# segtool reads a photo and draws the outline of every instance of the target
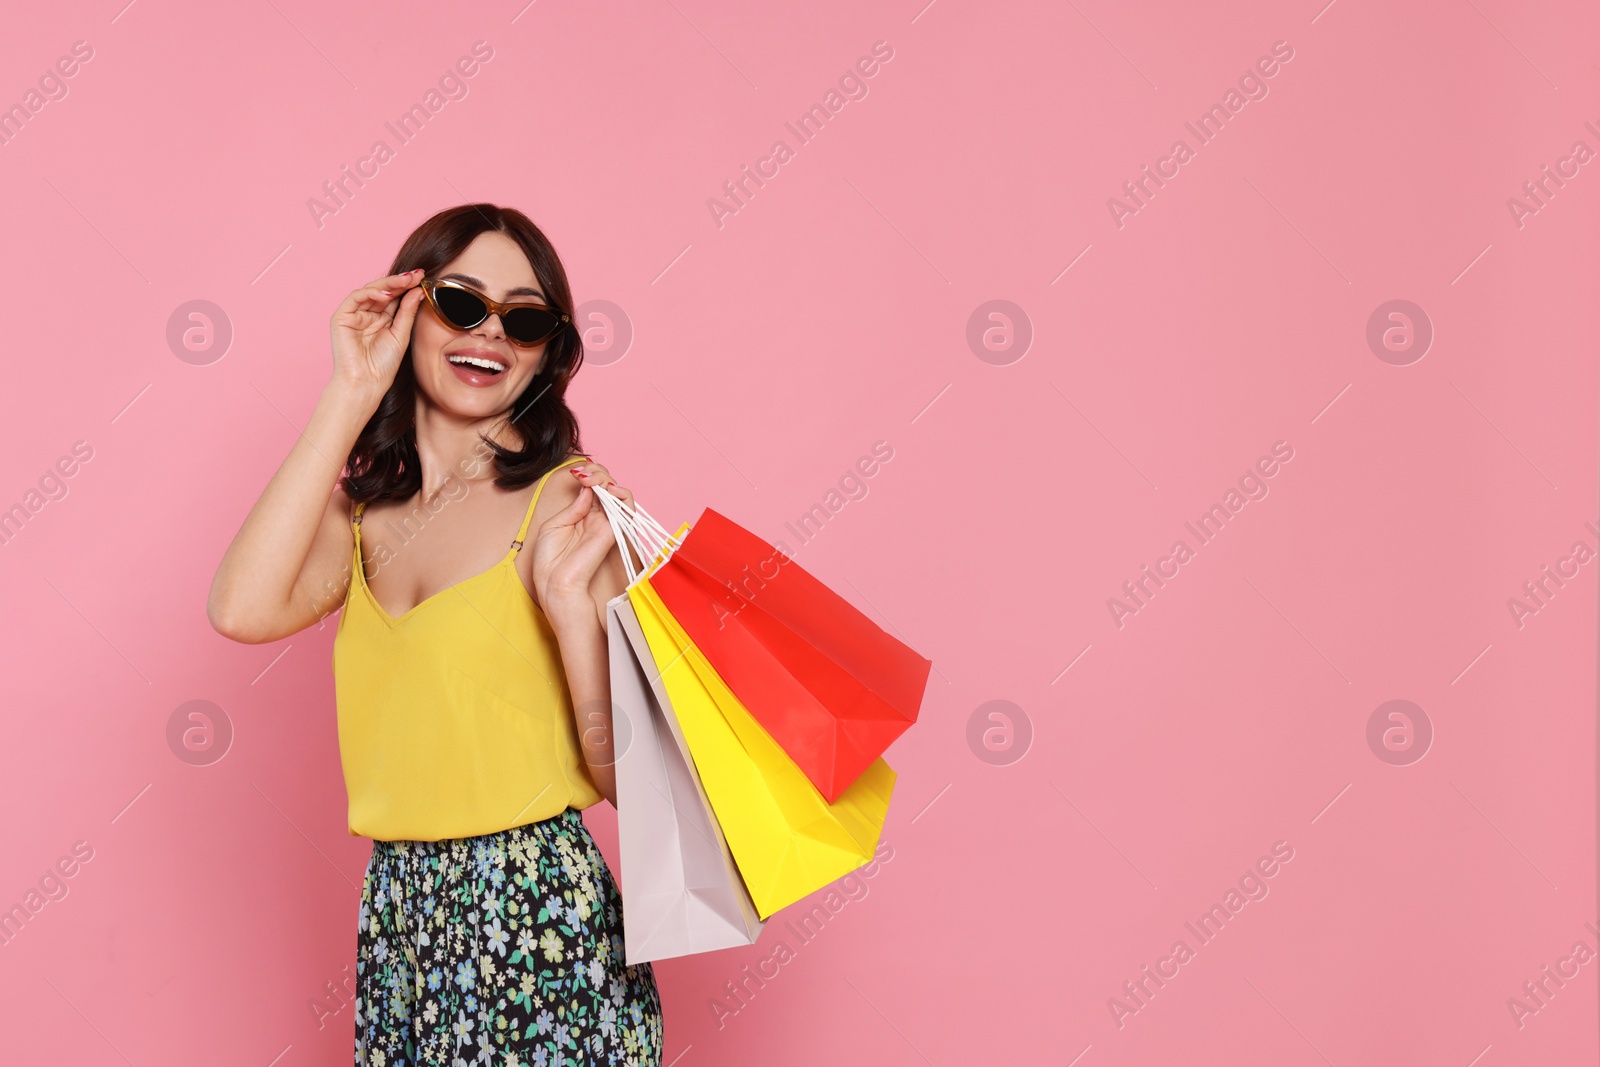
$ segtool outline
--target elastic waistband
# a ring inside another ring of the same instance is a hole
[[[562,811],[545,819],[482,835],[435,840],[374,840],[374,851],[396,852],[403,851],[409,854],[444,852],[481,847],[502,847],[507,843],[522,838],[543,836],[556,829],[586,828],[580,810],[569,806]]]

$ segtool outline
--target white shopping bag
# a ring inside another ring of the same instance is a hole
[[[652,656],[626,592],[606,604],[613,717],[627,717],[613,731],[619,750],[615,764],[626,964],[633,964],[754,943],[763,926],[705,795]]]

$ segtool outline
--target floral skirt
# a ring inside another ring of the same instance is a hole
[[[624,965],[620,893],[578,810],[570,808],[548,819],[488,835],[441,841],[375,841],[362,892],[358,940],[355,1063],[364,1067],[449,1067],[482,1063],[510,1067],[580,1065],[660,1065],[664,1021],[651,965]]]

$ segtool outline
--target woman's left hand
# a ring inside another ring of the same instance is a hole
[[[601,485],[631,507],[632,493],[613,482],[605,468],[591,462],[575,466],[580,489],[572,503],[540,525],[533,543],[533,581],[538,603],[554,624],[583,616],[593,620],[596,612],[590,591],[591,581],[617,543],[611,525],[591,486]]]
[[[634,499],[632,492],[614,483],[607,468],[591,460],[570,468],[575,479],[582,485],[591,487],[597,485],[604,487],[608,492],[617,497],[632,511]]]

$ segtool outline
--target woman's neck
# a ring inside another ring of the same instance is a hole
[[[521,448],[520,437],[504,415],[465,420],[442,411],[419,397],[415,419],[416,441],[422,477],[422,499],[425,503],[440,493],[451,480],[473,482],[494,478],[493,454],[480,438],[482,433],[506,448]]]

